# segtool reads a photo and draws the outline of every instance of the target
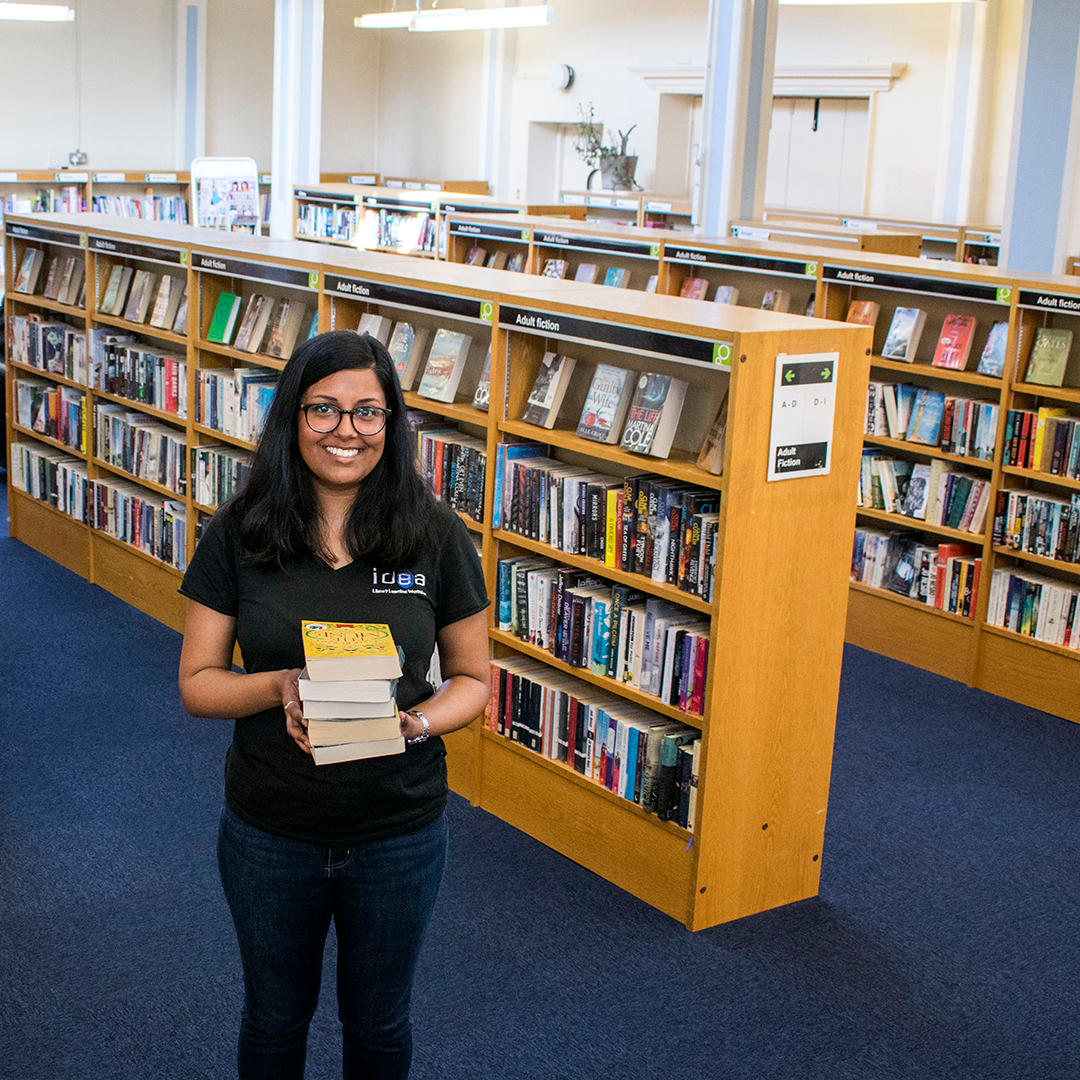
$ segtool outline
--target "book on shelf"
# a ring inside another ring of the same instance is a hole
[[[1061,387],[1063,383],[1073,336],[1072,330],[1047,327],[1039,327],[1036,332],[1024,382],[1055,387]]]
[[[574,277],[574,282],[594,283],[596,279],[598,271],[598,266],[594,263],[580,263],[575,272]]]
[[[648,276],[644,290],[645,293],[650,294],[656,293],[658,284],[658,274],[653,274]]]
[[[904,437],[908,441],[937,447],[939,441],[945,405],[945,394],[920,387],[916,391]]]
[[[945,318],[932,361],[932,366],[961,370],[966,368],[972,345],[976,323],[975,317],[948,313]]]
[[[68,260],[74,257],[61,254],[56,254],[50,260],[42,293],[46,299],[57,300],[61,282]]]
[[[288,360],[291,356],[305,319],[307,312],[307,306],[305,302],[295,298],[279,298],[274,304],[267,329],[268,334],[263,351],[273,357]]]
[[[495,495],[492,512],[492,529],[499,529],[510,517],[510,486],[506,482],[507,470],[515,461],[544,456],[548,453],[549,447],[534,442],[510,443],[500,442],[496,446],[496,458],[494,482]]]
[[[101,313],[119,317],[124,308],[134,271],[129,267],[117,263],[112,267],[104,296],[100,308]]]
[[[560,279],[565,277],[568,269],[568,263],[566,259],[553,258],[549,258],[544,261],[542,272],[542,276],[550,278]]]
[[[622,449],[661,458],[668,456],[679,421],[688,386],[687,382],[666,374],[644,373],[639,376],[623,429],[620,444]]]
[[[786,290],[778,288],[765,289],[761,305],[762,310],[770,310],[776,312],[785,312],[789,311],[791,298],[790,293]]]
[[[368,623],[348,623],[302,620],[301,629],[308,680],[314,683],[354,680],[375,680],[398,679],[402,674],[398,651],[389,628],[386,624]]]
[[[483,265],[487,258],[487,252],[484,248],[474,245],[467,250],[464,262],[465,265],[478,266]]]
[[[725,390],[720,406],[708,430],[697,459],[697,466],[713,475],[722,475],[726,438],[726,431],[728,415],[728,394]]]
[[[182,335],[187,333],[188,300],[187,295],[187,284],[186,279],[181,279],[180,288],[180,298],[176,313],[175,319],[171,326],[173,332]]]
[[[177,276],[166,273],[162,275],[153,302],[149,322],[151,326],[161,329],[171,329],[175,324],[182,297],[186,288],[186,280]]]
[[[521,272],[524,270],[526,257],[524,253],[517,252],[512,254],[506,262],[505,269],[509,272]]]
[[[495,250],[489,256],[485,264],[486,267],[496,269],[505,269],[508,261],[508,253],[504,250]]]
[[[719,285],[713,298],[713,302],[718,304],[734,306],[738,304],[739,294],[739,287],[731,285]]]
[[[420,396],[447,403],[453,402],[472,342],[472,336],[440,327],[435,333],[417,392]]]
[[[550,429],[554,426],[577,361],[563,354],[548,352],[543,357],[527,401],[527,406],[522,417],[523,422]]]
[[[416,327],[407,321],[399,321],[394,327],[387,346],[400,383],[403,390],[412,390],[422,369],[427,342],[430,332],[427,327]]]
[[[492,354],[492,348],[490,343],[487,348],[478,383],[473,395],[473,407],[485,412],[489,412],[490,392],[490,377]]]
[[[875,327],[880,311],[880,306],[877,302],[869,300],[853,300],[849,305],[845,322]]]
[[[27,294],[34,294],[44,259],[44,250],[37,248],[26,248],[15,280],[11,291]]]
[[[900,307],[896,307],[882,351],[882,358],[910,363],[914,362],[927,314],[923,309]]]
[[[808,298],[803,313],[804,317],[811,318],[815,316],[816,308],[816,294],[812,292]]]
[[[155,276],[152,272],[144,270],[136,270],[132,279],[129,297],[123,312],[123,318],[127,321],[141,323],[145,321],[147,311],[155,283]]]
[[[699,300],[704,300],[707,293],[709,284],[708,279],[701,277],[692,276],[686,279],[683,283],[680,289],[679,296],[685,298]]]
[[[318,310],[316,309],[312,314],[305,340],[310,340],[319,334],[319,321]]]
[[[614,287],[628,287],[631,275],[628,269],[621,267],[610,267],[606,272],[603,283],[605,286]]]
[[[981,354],[976,373],[998,378],[1002,377],[1005,363],[1008,333],[1008,321],[998,321],[993,324]]]
[[[259,294],[253,294],[249,296],[237,329],[233,346],[239,351],[258,351],[250,347],[256,326],[260,320],[265,330],[266,309],[269,302],[269,298]]]
[[[228,292],[222,292],[218,298],[206,338],[209,342],[227,345],[231,343],[242,301],[241,296]]]
[[[388,343],[392,327],[392,321],[388,318],[375,313],[365,313],[361,318],[356,332],[361,335],[366,334],[374,338],[384,345]]]
[[[82,257],[73,255],[65,259],[63,269],[57,286],[56,297],[58,302],[66,304],[74,304],[74,300],[77,295],[85,263]]]
[[[628,369],[599,362],[595,369],[576,430],[577,436],[601,443],[614,444],[619,441],[625,416],[636,384]]]

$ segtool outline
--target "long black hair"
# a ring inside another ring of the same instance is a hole
[[[406,406],[392,360],[384,346],[371,336],[340,330],[316,335],[298,348],[283,369],[244,488],[230,503],[230,510],[239,515],[241,545],[248,564],[265,567],[282,566],[309,553],[326,557],[313,478],[298,449],[298,410],[305,390],[341,370],[370,369],[376,374],[389,410],[382,458],[360,484],[346,524],[345,542],[351,557],[397,569],[415,560],[434,539],[434,500],[421,479],[416,464],[416,442],[407,417]]]

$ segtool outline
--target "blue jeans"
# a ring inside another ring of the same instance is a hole
[[[408,1076],[412,1051],[410,1000],[417,957],[443,875],[447,843],[446,817],[407,835],[346,848],[331,848],[282,838],[246,824],[226,806],[220,818],[218,856],[221,879],[236,929],[243,967],[245,994],[238,1049],[239,1080],[293,1080],[303,1077],[308,1028],[316,1008],[320,988],[324,945],[333,918],[338,944],[337,989],[339,1018],[343,1029],[343,1075],[345,1079],[402,1080]]]

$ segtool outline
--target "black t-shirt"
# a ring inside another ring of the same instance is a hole
[[[404,710],[431,695],[427,678],[437,630],[485,609],[488,602],[480,564],[463,522],[440,503],[436,506],[439,546],[408,570],[392,571],[358,561],[335,570],[313,555],[286,569],[260,570],[242,566],[237,514],[227,508],[215,515],[196,549],[179,590],[186,597],[237,620],[237,635],[246,671],[251,673],[304,667],[304,656],[300,626],[303,620],[386,623],[405,657],[396,700]],[[319,766],[297,746],[286,730],[282,706],[235,720],[233,739],[226,758],[226,802],[245,821],[277,835],[338,846],[401,835],[421,828],[438,818],[446,803],[445,747],[439,737],[407,748],[403,754]]]

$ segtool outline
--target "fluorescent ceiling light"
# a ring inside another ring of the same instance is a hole
[[[433,9],[415,13],[407,28],[412,32],[438,32],[443,31],[496,29],[546,25],[554,22],[554,10],[548,3],[539,5],[468,9],[454,11]]]
[[[15,3],[0,3],[0,20],[23,21],[46,21],[50,22],[73,21],[75,17],[74,9],[68,6]]]
[[[354,18],[354,27],[359,28],[373,29],[396,28],[408,28],[411,22],[417,13],[413,7],[400,11],[394,11],[372,13]],[[464,11],[466,9],[454,8],[443,10],[447,13]]]
[[[915,4],[940,4],[985,2],[985,0],[777,0],[781,6],[855,6],[888,5],[893,6]]]

